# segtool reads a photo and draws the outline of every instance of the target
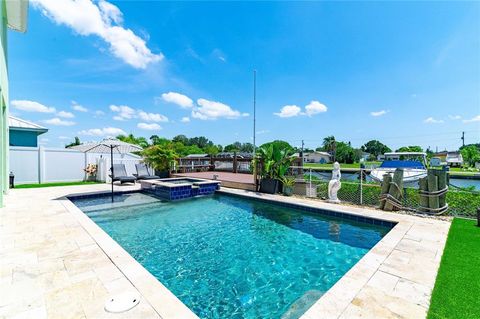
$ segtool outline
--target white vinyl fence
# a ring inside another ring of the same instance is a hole
[[[102,181],[109,182],[110,154],[88,153],[84,153],[74,150],[62,148],[30,147],[15,147],[11,146],[9,156],[10,171],[15,175],[15,184],[57,182],[80,181],[85,179],[86,175],[83,169],[89,164],[98,164],[97,180]],[[136,174],[135,164],[141,162],[141,157],[131,154],[114,154],[114,163],[121,163],[125,164],[128,175]]]

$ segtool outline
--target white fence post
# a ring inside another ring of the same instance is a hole
[[[39,183],[42,184],[45,180],[45,153],[44,146],[40,145],[38,148],[38,164],[39,176],[38,174],[39,179]]]

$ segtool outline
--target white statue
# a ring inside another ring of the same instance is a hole
[[[341,180],[340,164],[336,161],[333,165],[332,178],[329,182],[328,187],[328,194],[329,200],[330,202],[339,203],[340,201],[337,196],[337,194],[341,187],[341,185],[340,178]]]

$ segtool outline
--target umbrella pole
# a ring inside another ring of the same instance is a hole
[[[113,166],[113,146],[109,147],[111,148],[111,196],[112,204],[114,201],[114,197],[113,180],[114,175]]]

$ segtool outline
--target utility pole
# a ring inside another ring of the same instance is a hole
[[[255,158],[256,152],[256,71],[254,68],[253,73],[253,158]]]
[[[462,138],[461,136],[462,143],[462,147],[466,146],[465,145],[465,132],[462,132]]]

